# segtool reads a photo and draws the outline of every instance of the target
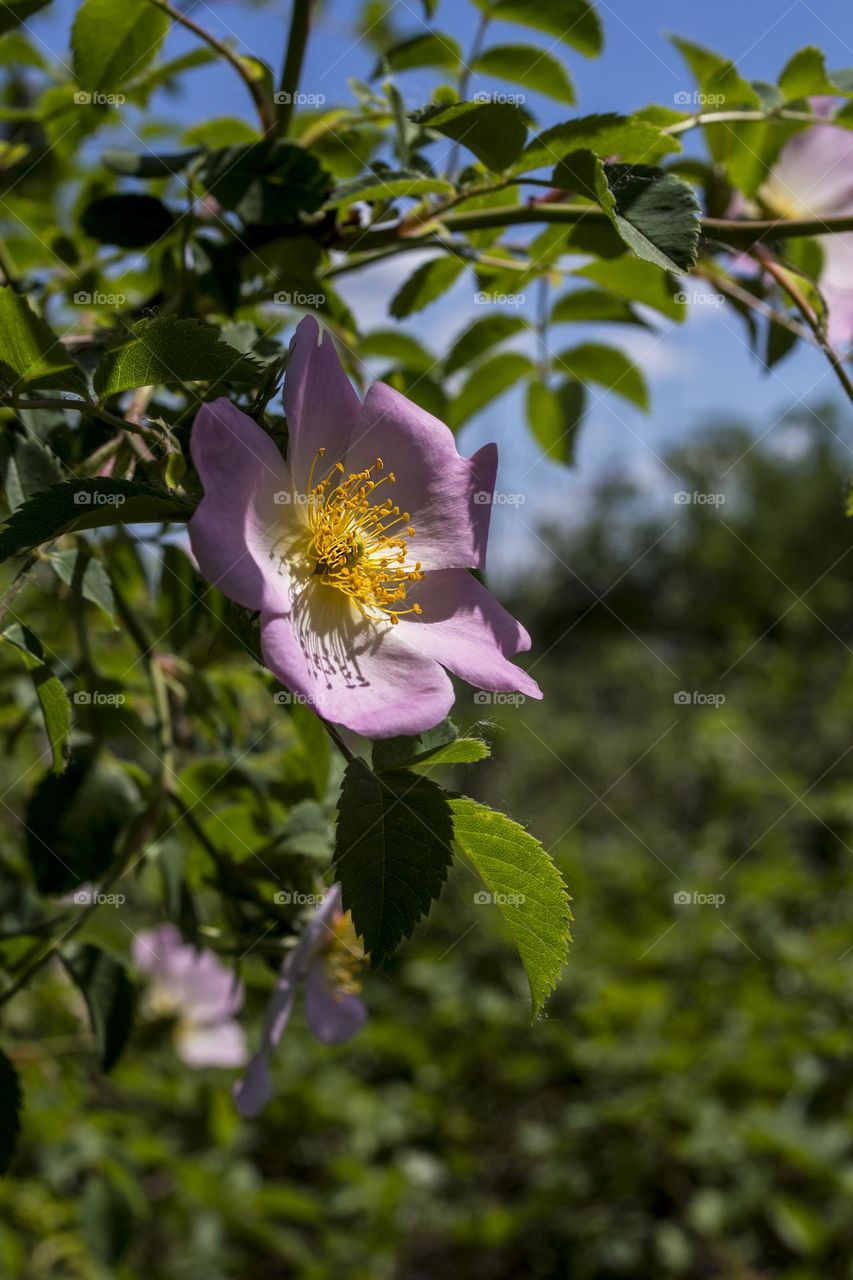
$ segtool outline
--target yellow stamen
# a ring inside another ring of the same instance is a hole
[[[401,607],[406,598],[407,585],[423,578],[420,563],[407,568],[408,552],[407,539],[415,536],[415,528],[410,522],[410,514],[388,500],[376,499],[376,490],[386,483],[396,483],[393,471],[376,480],[372,473],[384,471],[381,457],[364,470],[347,474],[342,463],[337,462],[325,478],[315,484],[314,477],[318,459],[323,457],[325,450],[319,450],[310,471],[307,509],[310,537],[307,552],[312,574],[323,583],[347,595],[365,617],[383,616],[394,625],[403,614],[422,612],[420,606]],[[404,530],[395,530],[402,523]]]
[[[331,928],[332,936],[329,941],[325,957],[329,983],[338,998],[346,994],[355,995],[362,989],[359,974],[365,959],[365,953],[361,938],[356,934],[350,912],[337,914]]]

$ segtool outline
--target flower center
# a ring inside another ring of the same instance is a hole
[[[420,563],[410,566],[408,562],[408,541],[415,533],[408,512],[401,511],[391,498],[375,494],[378,488],[396,483],[394,472],[376,478],[384,469],[381,457],[364,471],[346,473],[339,461],[326,478],[315,485],[313,479],[317,463],[325,454],[325,449],[319,449],[311,468],[307,509],[310,535],[307,556],[321,582],[348,595],[365,616],[375,618],[378,613],[396,624],[400,615],[410,613],[421,614],[420,604],[404,607],[408,584],[423,578]]]
[[[337,914],[331,925],[331,935],[324,959],[329,984],[339,1000],[345,994],[358,994],[361,989],[360,972],[365,959],[365,954],[362,941],[355,931],[350,912]]]

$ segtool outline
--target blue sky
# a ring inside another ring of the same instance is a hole
[[[466,452],[489,439],[498,439],[503,457],[499,487],[524,494],[523,507],[495,509],[493,569],[505,572],[546,555],[533,530],[542,518],[563,519],[581,511],[592,479],[613,462],[628,464],[663,502],[678,487],[659,461],[665,443],[699,430],[712,416],[744,416],[772,439],[780,418],[792,405],[837,399],[832,376],[818,352],[804,348],[769,373],[747,352],[742,322],[726,307],[698,304],[685,325],[648,331],[609,326],[562,328],[557,345],[564,347],[589,338],[622,346],[643,366],[652,388],[652,412],[645,416],[611,394],[593,394],[575,469],[569,473],[542,458],[526,433],[522,395],[508,395],[466,428],[461,441]],[[694,88],[666,34],[676,33],[725,52],[749,78],[774,80],[790,55],[806,43],[823,47],[830,68],[853,66],[853,25],[849,2],[716,0],[712,5],[685,5],[682,0],[608,0],[598,5],[606,33],[603,57],[591,61],[545,36],[514,25],[496,23],[491,41],[537,43],[562,56],[579,93],[575,109],[529,94],[526,105],[544,126],[574,114],[603,110],[630,111],[653,101],[672,105],[674,93]],[[329,103],[349,101],[348,76],[367,78],[376,56],[355,31],[359,4],[333,0],[323,6],[305,70],[303,90],[325,95]],[[247,3],[195,0],[186,7],[198,23],[278,65],[283,49],[289,3],[273,0],[258,9]],[[217,115],[251,116],[251,102],[231,70],[218,64],[191,74],[180,102],[155,100],[155,107],[190,124]],[[473,306],[471,280],[464,280],[441,303],[409,321],[407,327],[439,351],[482,310]],[[383,306],[417,262],[405,256],[349,282],[346,295],[370,328],[388,323]],[[53,52],[65,57],[74,0],[56,0],[50,10],[33,22],[32,28]],[[433,24],[469,48],[479,13],[465,0],[441,0]],[[420,0],[399,0],[388,7],[402,35],[426,30]],[[415,70],[400,79],[413,106],[427,99],[435,73]],[[193,38],[178,30],[169,37],[170,53],[193,47]],[[507,84],[474,80],[470,88],[510,88]]]

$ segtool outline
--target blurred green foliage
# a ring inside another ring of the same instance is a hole
[[[72,990],[56,968],[6,1011],[4,1036],[27,1088],[23,1135],[11,1176],[0,1183],[0,1272],[14,1280],[153,1276],[177,1280],[264,1280],[286,1276],[367,1280],[665,1277],[802,1280],[853,1275],[851,1077],[853,821],[850,780],[852,528],[842,515],[848,451],[802,413],[763,440],[739,425],[719,427],[672,455],[659,504],[615,474],[601,484],[588,514],[571,535],[541,531],[552,552],[550,571],[531,581],[514,605],[533,633],[544,703],[494,710],[495,765],[470,774],[477,795],[537,827],[574,892],[575,946],[564,980],[542,1020],[530,1027],[525,980],[494,907],[476,904],[477,879],[459,868],[429,920],[365,988],[372,1020],[352,1045],[332,1051],[313,1043],[297,1018],[282,1044],[276,1071],[277,1098],[259,1123],[240,1122],[229,1098],[229,1072],[190,1072],[176,1060],[165,1027],[140,1024],[133,1048],[106,1079],[100,1072]],[[197,698],[185,731],[206,735],[205,697],[234,702],[234,740],[216,744],[223,760],[270,711],[250,673],[238,674],[226,650],[215,663],[190,627]],[[243,764],[262,794],[257,823],[280,802],[263,780],[290,722],[279,720],[264,750]],[[249,958],[250,1011],[259,1013],[271,977],[256,952]],[[224,787],[201,820],[210,835],[230,799]],[[466,730],[484,709],[461,694],[456,718]],[[123,933],[122,913],[103,909],[100,929]],[[723,504],[674,501],[677,493],[725,495]],[[294,794],[310,802],[311,778],[293,777]],[[693,895],[725,895],[715,906]]]

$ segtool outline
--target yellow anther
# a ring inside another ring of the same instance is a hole
[[[416,536],[408,514],[389,501],[371,501],[374,490],[387,481],[394,484],[396,477],[392,472],[377,480],[371,474],[383,469],[382,458],[377,458],[374,465],[361,471],[347,473],[342,462],[336,462],[330,473],[317,484],[313,484],[314,465],[311,470],[307,509],[310,535],[307,550],[311,575],[349,597],[364,616],[375,620],[383,618],[396,625],[399,615],[422,612],[420,606],[403,607],[408,583],[418,581],[422,576],[419,562],[413,569],[407,567],[408,555],[407,539]],[[325,449],[320,449],[314,462],[325,454]]]

